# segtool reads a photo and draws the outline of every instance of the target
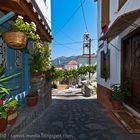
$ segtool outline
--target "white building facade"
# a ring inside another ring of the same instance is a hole
[[[137,87],[138,86],[140,86],[140,27],[139,29],[140,23],[140,17],[139,19],[140,11],[140,1],[138,0],[97,0],[98,6],[98,37],[99,41],[98,43],[97,66],[97,72],[98,94],[98,100],[105,106],[109,106],[110,104],[106,96],[110,89],[113,84],[120,84],[124,82],[124,81],[128,81],[130,84],[132,95],[130,98],[125,101],[125,104],[131,108],[139,112],[140,110],[140,93]]]
[[[41,12],[46,20],[46,21],[50,28],[51,28],[51,0],[34,0],[37,4],[39,8],[41,11]]]
[[[64,64],[64,69],[67,70],[77,69],[78,68],[78,64],[77,61],[73,60],[69,61],[65,66]]]

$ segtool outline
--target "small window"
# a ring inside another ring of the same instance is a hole
[[[128,0],[119,0],[119,11],[121,9],[126,2]]]
[[[101,50],[101,78],[104,78],[106,81],[110,76],[110,51],[108,48],[106,55],[103,50],[102,52]]]

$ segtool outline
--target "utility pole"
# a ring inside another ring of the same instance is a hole
[[[89,66],[91,66],[91,38],[89,38]],[[89,71],[89,81],[91,77],[91,73]]]

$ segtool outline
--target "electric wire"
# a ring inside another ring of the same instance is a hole
[[[74,41],[76,41],[72,38],[70,38],[72,37],[63,31],[61,31],[65,37],[66,36],[69,40]],[[51,21],[46,17],[45,17],[47,21],[51,23],[53,25],[58,29],[60,29],[60,27],[58,27],[55,23]],[[54,37],[54,34],[53,35]]]
[[[55,44],[51,44],[54,45],[67,45],[80,44],[84,42],[82,41],[78,41],[76,42],[72,42],[62,43],[56,44],[58,43]],[[91,41],[97,40],[99,39],[91,39]]]
[[[51,21],[46,17],[45,17],[47,21],[48,21],[55,26],[58,30],[57,32],[52,35],[55,36],[58,32],[62,32],[68,39],[72,41],[74,41],[73,37],[72,39],[71,36],[66,33],[63,31],[62,31],[63,29],[70,21],[78,11],[81,7],[82,6],[83,6],[86,1],[87,0],[82,0],[84,1],[81,1],[80,5],[78,7],[69,18],[61,28],[56,25],[56,24]]]
[[[84,9],[83,5],[82,0],[80,0],[81,4],[82,12],[83,17],[86,30],[88,33],[88,29],[86,19]]]
[[[57,43],[57,45],[59,45],[67,49],[73,50],[76,51],[82,50],[80,49],[82,48],[78,49],[74,49],[70,47],[66,46],[68,47],[66,47],[60,43],[56,41],[53,41]],[[54,44],[53,46],[55,46]]]
[[[82,0],[84,1],[81,1],[80,5],[78,7],[72,14],[64,24],[61,28],[61,29],[56,32],[55,34],[59,34],[57,33],[62,32],[63,29],[70,21],[75,15],[81,7],[82,5],[83,7],[83,5],[86,1],[87,0]]]

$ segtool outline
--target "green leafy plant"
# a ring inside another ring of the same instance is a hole
[[[45,73],[46,73],[46,80],[56,81],[57,80],[61,78],[62,78],[64,73],[63,74],[63,70],[56,70],[55,67],[52,66],[50,69],[49,67]]]
[[[84,66],[77,69],[67,70],[56,70],[55,67],[52,66],[52,67],[47,70],[46,73],[46,79],[49,80],[56,81],[54,80],[64,79],[64,80],[72,78],[77,78],[81,76],[81,75],[85,75],[89,72],[94,73],[96,69],[96,67],[94,66]]]
[[[83,75],[84,76],[85,74],[86,76],[88,72],[93,73],[95,72],[96,68],[96,66],[85,66],[75,69],[69,70],[65,70],[64,73],[64,78],[77,78]]]
[[[40,42],[34,42],[34,44],[31,50],[30,51],[31,56],[30,61],[30,70],[33,72],[43,72],[47,71],[48,67],[49,67],[49,63],[50,51],[48,44],[44,44]]]
[[[4,94],[9,94],[9,92],[11,89],[6,87],[5,84],[7,84],[9,80],[19,75],[20,73],[13,74],[9,75],[8,76],[4,74],[4,72],[5,68],[1,67],[3,68],[0,68],[0,99],[1,99],[6,95]]]
[[[22,32],[27,36],[28,39],[35,40],[39,39],[39,37],[36,33],[36,27],[34,23],[33,22],[31,23],[24,22],[24,20],[20,17],[18,17],[15,22],[12,26],[12,31],[19,32],[17,31]]]
[[[110,101],[115,100],[121,102],[119,103],[123,103],[125,99],[126,96],[131,96],[131,93],[129,88],[129,84],[126,80],[122,85],[119,84],[115,84],[111,86],[111,90],[108,95]]]
[[[3,108],[2,110],[0,106],[0,118],[2,118],[6,119],[7,118],[7,114],[5,110]]]
[[[5,100],[5,105],[3,106],[7,109],[5,110],[15,110],[16,109],[18,104],[16,99],[10,98],[7,100]]]
[[[19,75],[21,73],[13,74],[6,76],[4,73],[5,68],[1,67],[0,70],[0,118],[6,118],[7,116],[5,104],[7,102],[5,100],[6,96],[10,96],[9,93],[11,89],[6,87],[5,84],[7,84],[9,80]],[[12,103],[11,104],[12,106]]]

